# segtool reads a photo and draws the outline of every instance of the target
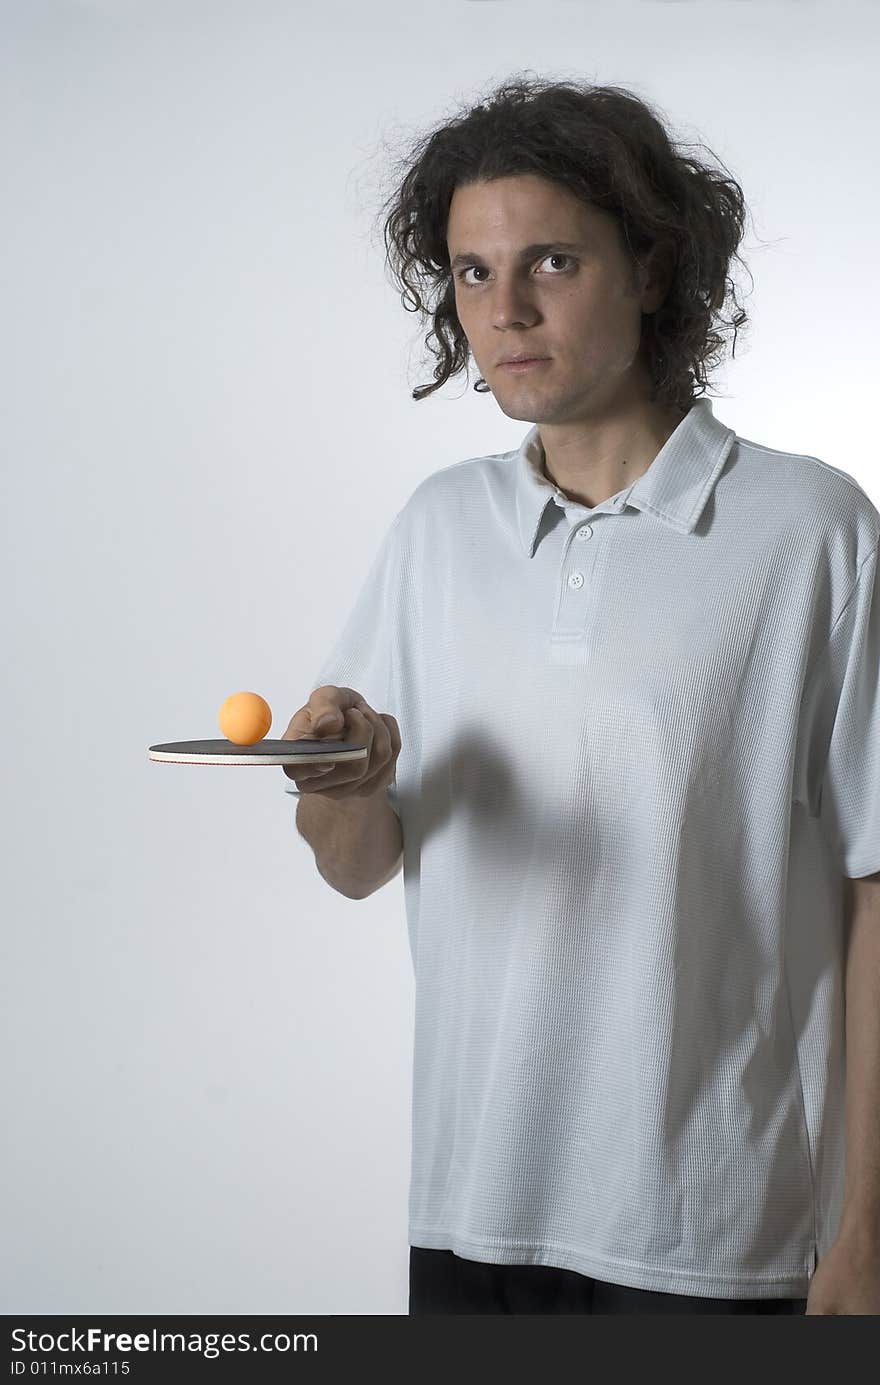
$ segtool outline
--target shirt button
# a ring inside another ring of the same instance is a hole
[[[570,574],[568,578],[568,585],[572,588],[580,588],[584,583],[584,577],[582,573],[577,571]]]
[[[588,525],[584,525],[576,531],[576,538],[579,540],[584,540],[592,538],[592,528]]]

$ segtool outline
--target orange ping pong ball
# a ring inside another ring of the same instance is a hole
[[[218,719],[220,727],[225,737],[236,744],[249,745],[254,744],[265,736],[272,724],[272,712],[267,702],[258,693],[243,691],[231,695],[225,700],[220,709]]]

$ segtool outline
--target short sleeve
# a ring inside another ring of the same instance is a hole
[[[335,642],[313,678],[307,693],[326,684],[351,687],[359,692],[374,710],[393,714],[399,720],[395,674],[395,643],[400,607],[398,582],[399,564],[398,541],[402,510],[391,523],[374,556],[364,581]],[[392,781],[387,790],[389,802],[399,817],[396,783]],[[285,788],[286,793],[299,797],[297,789]]]
[[[838,860],[842,874],[853,879],[880,871],[880,594],[876,546],[862,564],[853,591],[835,623],[826,648],[816,668],[802,709],[806,722],[805,799]]]

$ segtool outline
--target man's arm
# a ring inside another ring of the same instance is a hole
[[[848,935],[846,961],[845,1003],[846,1017],[846,1088],[845,1103],[846,1135],[845,1191],[839,1233],[880,1244],[880,872],[870,876],[845,880],[846,918]]]
[[[403,843],[401,821],[388,801],[387,790],[383,789],[367,797],[357,796],[341,799],[323,798],[319,793],[305,794],[299,797],[296,815],[296,825],[299,833],[313,849],[319,874],[338,892],[351,899],[364,899],[394,878],[403,867]]]

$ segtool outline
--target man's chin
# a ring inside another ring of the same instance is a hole
[[[552,402],[545,399],[535,399],[504,397],[504,390],[496,393],[493,389],[492,393],[499,408],[506,416],[514,420],[527,422],[531,424],[540,423],[552,424],[560,421],[558,408],[554,408]]]
[[[509,418],[520,421],[525,421],[533,423],[537,421],[533,418],[531,413],[527,411],[526,406],[509,401],[506,402],[494,394],[495,400],[502,413]]]

